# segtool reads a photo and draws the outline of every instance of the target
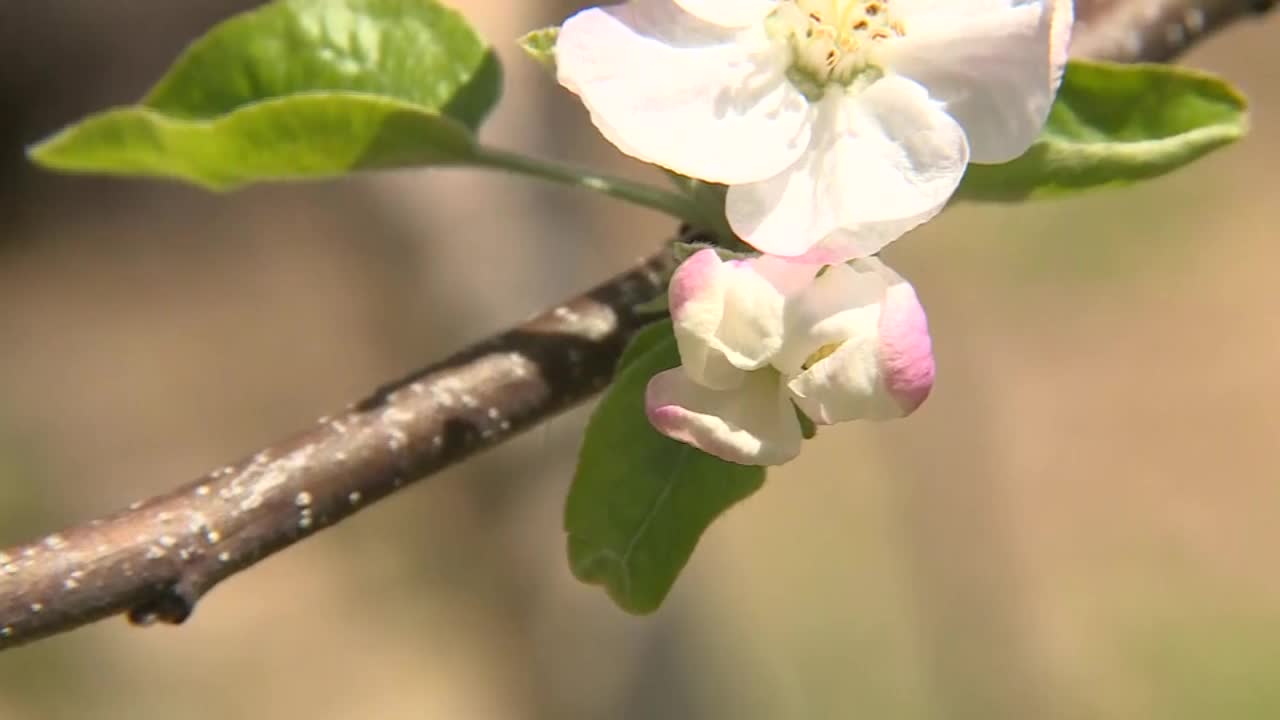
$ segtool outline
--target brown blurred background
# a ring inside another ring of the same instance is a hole
[[[120,619],[0,655],[0,720],[300,718],[981,718],[1280,718],[1280,328],[1275,284],[1280,88],[1275,19],[1230,30],[1185,59],[1233,78],[1254,99],[1253,136],[1191,168],[1138,188],[1025,207],[963,207],[892,248],[889,258],[914,281],[931,312],[941,376],[934,397],[907,422],[826,429],[800,461],[772,474],[764,490],[713,528],[661,612],[630,618],[568,574],[559,516],[585,414],[580,410],[405,493],[217,588],[185,627],[132,630]],[[665,218],[571,191],[471,171],[401,172],[321,184],[255,188],[222,197],[168,184],[52,176],[26,164],[23,147],[90,111],[137,99],[186,43],[251,0],[0,0],[0,546],[88,518],[165,489],[286,434],[387,379],[438,358],[622,269],[672,230]],[[582,111],[509,41],[570,14],[573,2],[470,2],[468,13],[506,61],[508,95],[483,134],[493,143],[648,177],[649,171],[620,159],[587,125]]]

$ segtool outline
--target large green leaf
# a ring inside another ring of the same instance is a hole
[[[617,604],[630,613],[648,613],[660,606],[708,525],[728,508],[756,491],[764,482],[765,468],[736,465],[723,461],[660,435],[649,425],[643,409],[645,386],[655,373],[678,365],[679,359],[669,321],[654,324],[639,334],[624,359],[622,370],[593,415],[586,432],[578,467],[566,506],[565,527],[568,534],[568,554],[572,570],[581,581],[602,585]]]
[[[1122,185],[1167,173],[1243,136],[1247,128],[1245,100],[1227,82],[1198,71],[1163,65],[1124,65],[1076,61],[1070,62],[1064,81],[1041,138],[1022,157],[1002,165],[970,165],[956,197],[987,201],[1013,201],[1106,186]]]
[[[31,150],[39,163],[61,170],[180,178],[216,190],[256,181],[326,177],[361,169],[464,161],[474,150],[472,135],[497,100],[502,82],[495,55],[458,14],[431,0],[280,0],[220,24],[191,46],[139,105],[107,111],[66,129]]]

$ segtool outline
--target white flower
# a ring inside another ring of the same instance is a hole
[[[968,162],[1001,163],[1022,155],[1040,132],[1062,76],[1073,12],[1071,0],[634,0],[622,4],[585,10],[565,21],[556,46],[559,81],[582,98],[599,130],[623,152],[687,176],[729,185],[726,212],[731,229],[762,252],[824,264],[867,256],[939,212],[958,185]]]
[[[819,425],[859,419],[880,420],[906,416],[924,402],[933,384],[934,364],[925,314],[912,287],[875,257],[825,268],[768,257],[724,262],[710,249],[697,252],[675,271],[668,295],[682,366],[655,375],[646,391],[646,412],[655,429],[727,461],[752,465],[778,465],[797,457],[803,435],[796,407]]]

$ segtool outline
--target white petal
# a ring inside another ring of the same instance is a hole
[[[766,365],[782,343],[785,295],[814,277],[814,269],[797,264],[765,259],[721,261],[713,249],[705,249],[688,258],[673,274],[669,288],[669,305],[682,362],[691,378],[707,387],[723,389],[735,387],[741,382],[741,371],[755,370]]]
[[[859,419],[886,420],[903,416],[902,410],[882,382],[878,362],[878,341],[875,335],[851,337],[832,354],[789,381],[788,385],[797,405],[817,424],[831,424]]]
[[[793,166],[769,180],[730,187],[725,210],[731,226],[744,240],[764,252],[811,262],[832,263],[873,253],[939,212],[958,185],[969,159],[962,128],[934,102],[918,84],[889,75],[860,92],[848,94],[829,91],[818,106],[811,147]]]
[[[677,4],[688,12],[706,21],[726,27],[737,28],[745,27],[760,22],[774,10],[777,3],[773,0],[676,0]]]
[[[886,45],[877,59],[892,71],[924,85],[933,97],[946,103],[947,111],[957,118],[968,135],[973,163],[1002,163],[1022,155],[1039,135],[1057,91],[1065,67],[1074,6],[1070,0],[967,0],[908,0],[903,5],[893,4],[905,21],[906,36]]]
[[[668,0],[635,0],[620,5],[586,10],[568,19],[561,29],[556,46],[558,77],[563,85],[580,96],[599,131],[622,152],[691,177],[727,184],[755,181],[772,176],[796,160],[809,142],[810,104],[785,77],[789,54],[784,46],[771,42],[761,23],[741,30],[726,29],[695,17]]]
[[[842,342],[851,337],[878,334],[877,325],[883,302],[890,284],[901,279],[877,258],[867,258],[853,263],[832,265],[806,289],[788,300],[785,318],[785,342],[771,363],[786,376],[802,374],[805,363],[824,345]]]
[[[741,387],[733,390],[711,390],[694,383],[680,368],[658,373],[649,383],[646,394],[646,410],[649,420],[659,432],[725,460],[746,465],[780,465],[799,455],[802,433],[793,407],[777,373],[770,370],[751,373]]]
[[[793,303],[788,315],[789,328],[786,346],[774,363],[789,378],[788,386],[798,404],[815,422],[827,424],[858,419],[889,419],[911,413],[924,401],[932,387],[934,368],[926,318],[911,286],[876,258],[869,258],[847,265],[833,266]]]

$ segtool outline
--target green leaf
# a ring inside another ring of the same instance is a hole
[[[646,420],[643,401],[646,384],[655,373],[678,365],[679,359],[669,321],[654,324],[640,333],[623,358],[621,372],[594,413],[586,431],[578,468],[567,501],[565,520],[569,560],[574,575],[584,582],[602,585],[619,606],[631,613],[648,613],[658,608],[687,562],[700,536],[717,516],[761,487],[766,470],[725,462],[657,433]]]
[[[102,112],[66,129],[32,149],[31,156],[41,164],[60,170],[177,178],[218,190],[256,181],[329,177],[360,169],[383,168],[466,161],[474,151],[473,134],[500,95],[501,74],[495,55],[458,14],[431,0],[280,0],[223,22],[190,47],[139,105]]]
[[[556,71],[555,45],[558,39],[559,27],[553,26],[532,31],[518,39],[518,44],[530,57],[552,73]]]
[[[664,347],[674,343],[673,324],[669,317],[652,323],[642,328],[634,335],[621,355],[616,367],[616,374],[620,374],[637,361],[656,348]],[[675,364],[680,363],[677,355]]]
[[[1247,126],[1246,101],[1225,81],[1198,71],[1167,65],[1126,65],[1072,61],[1041,138],[1019,159],[1000,165],[970,165],[956,198],[985,201],[1011,201],[1055,195],[1092,188],[1124,185],[1168,173],[1244,136]]]

